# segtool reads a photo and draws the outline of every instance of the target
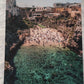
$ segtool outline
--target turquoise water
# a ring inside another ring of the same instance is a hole
[[[48,47],[44,48],[46,47],[30,46],[32,47],[21,47],[17,53],[14,59],[14,63],[16,68],[16,74],[15,74],[17,78],[17,81],[16,79],[15,84],[83,84],[83,79],[82,75],[83,71],[82,62],[82,58],[80,57],[78,57],[78,55],[71,51],[67,48],[65,49],[52,47]]]

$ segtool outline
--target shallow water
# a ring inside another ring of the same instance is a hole
[[[83,74],[82,76],[83,71],[82,62],[82,58],[80,57],[78,57],[78,55],[71,51],[67,48],[66,49],[51,47],[42,47],[36,46],[32,46],[30,47],[21,47],[17,53],[14,59],[14,63],[16,68],[16,74],[15,74],[17,78],[17,81],[16,79],[15,84],[83,84]]]

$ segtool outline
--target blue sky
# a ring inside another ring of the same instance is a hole
[[[74,2],[81,3],[81,0],[15,0],[17,1],[17,5],[21,7],[32,7],[32,5],[39,6],[46,6],[44,7],[49,6],[53,6],[53,3],[60,3],[58,2],[63,3],[70,2],[70,3]]]

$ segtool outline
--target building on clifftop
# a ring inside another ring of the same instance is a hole
[[[18,16],[19,14],[19,9],[16,5],[16,0],[6,0],[6,11],[8,16],[10,17],[11,15],[14,16]]]

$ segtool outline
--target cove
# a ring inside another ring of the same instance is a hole
[[[49,47],[32,46],[21,46],[21,47],[18,51],[14,58],[14,64],[16,69],[16,73],[15,75],[17,79],[16,79],[14,84],[83,84],[83,70],[82,57],[80,57],[75,53],[72,51],[71,51],[67,48],[63,49],[65,48]]]

